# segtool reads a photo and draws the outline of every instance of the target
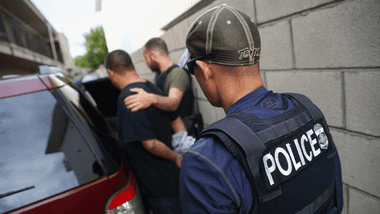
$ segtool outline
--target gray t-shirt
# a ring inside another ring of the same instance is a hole
[[[181,90],[184,94],[188,88],[190,84],[190,81],[188,75],[185,70],[182,69],[178,67],[176,67],[167,75],[164,86],[164,90],[169,96],[169,93],[170,89],[175,88]]]

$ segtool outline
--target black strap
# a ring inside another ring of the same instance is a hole
[[[252,165],[252,163],[260,163],[261,154],[263,153],[266,148],[260,137],[241,121],[239,119],[227,117],[219,121],[210,125],[202,131],[198,137],[198,139],[207,135],[213,135],[217,137],[222,141],[233,157],[239,161],[244,169],[248,178],[254,186],[251,186],[253,192],[257,192],[259,197],[258,199],[260,203],[263,203],[281,195],[282,192],[280,187],[268,194],[265,190],[260,171],[259,164]],[[238,143],[239,147],[234,146]],[[233,140],[236,144],[230,141]],[[241,154],[245,154],[245,156]]]
[[[175,69],[173,68],[180,67],[178,65],[174,64],[168,68],[165,72],[160,74],[157,77],[156,75],[155,82],[156,86],[157,86],[168,96],[164,90],[164,84],[168,74],[173,70],[171,69]]]
[[[322,115],[319,110],[317,106],[313,104],[313,103],[309,98],[304,95],[295,93],[284,93],[283,95],[287,96],[296,100],[302,104],[309,112],[314,121],[318,121],[318,120],[322,119]]]
[[[296,116],[289,119],[283,122],[274,125],[268,128],[257,133],[261,140],[265,143],[290,133],[302,127],[307,123],[311,121],[310,117],[306,112],[302,112]]]
[[[184,68],[180,68],[183,69],[185,71],[188,76],[189,80],[189,88],[190,92],[192,95],[192,99],[194,99],[193,108],[192,116],[193,115],[194,115],[198,113],[199,111],[198,102],[195,101],[195,97],[193,91],[192,92],[193,88],[192,80],[190,72],[186,69]],[[175,68],[180,66],[176,64],[173,64],[167,71],[167,72],[166,76],[167,75]],[[186,93],[186,92],[187,91],[183,92]]]
[[[198,139],[204,135],[202,134],[208,131],[208,130],[221,131],[225,134],[231,138],[240,145],[240,146],[244,151],[247,156],[247,160],[248,159],[252,158],[256,160],[252,162],[260,162],[260,157],[262,152],[266,149],[263,142],[261,140],[252,130],[239,120],[234,118],[229,118],[227,117],[216,123],[210,125],[202,131],[198,137]],[[252,172],[259,172],[258,169],[254,169],[250,166]]]

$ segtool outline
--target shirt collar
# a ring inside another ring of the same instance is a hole
[[[227,115],[238,111],[243,108],[247,106],[255,106],[259,100],[260,101],[269,91],[263,86],[251,92],[240,99],[228,108]]]

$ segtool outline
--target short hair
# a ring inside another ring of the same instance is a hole
[[[165,42],[165,41],[160,38],[152,38],[146,43],[144,47],[149,51],[151,50],[155,50],[159,52],[160,53],[166,53],[164,54],[168,55],[168,51],[167,46]]]
[[[128,53],[122,50],[116,50],[106,55],[105,60],[105,65],[106,69],[109,69],[113,71],[119,70],[121,68],[134,69],[134,66],[132,62],[131,58]]]

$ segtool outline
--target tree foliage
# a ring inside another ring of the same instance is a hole
[[[101,64],[105,57],[108,52],[105,36],[104,32],[103,27],[98,27],[94,29],[91,29],[90,33],[84,35],[86,42],[85,41],[84,45],[86,48],[86,54],[82,56],[77,56],[74,60],[75,65],[79,67],[86,67],[91,69],[95,69]]]

